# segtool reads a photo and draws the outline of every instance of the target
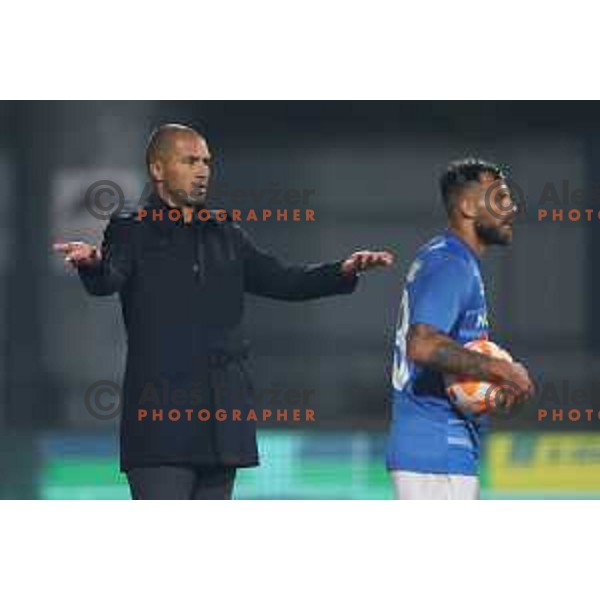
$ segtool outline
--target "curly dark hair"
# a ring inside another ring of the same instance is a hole
[[[479,182],[482,175],[490,175],[495,179],[504,179],[506,175],[501,166],[478,158],[471,157],[451,162],[448,166],[445,173],[440,177],[440,187],[443,203],[449,215],[452,212],[457,192],[461,191],[464,187],[474,182]]]

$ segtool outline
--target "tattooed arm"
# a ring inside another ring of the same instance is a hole
[[[463,348],[460,344],[438,331],[434,327],[423,324],[414,324],[409,327],[407,339],[407,355],[414,362],[440,372],[465,375],[477,380],[506,383],[520,390],[526,396],[533,394],[533,385],[525,368],[519,363],[512,363],[505,360],[495,358]]]

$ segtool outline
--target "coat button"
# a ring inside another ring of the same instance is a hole
[[[198,273],[199,269],[199,265],[198,264],[194,264],[192,269],[194,273]]]

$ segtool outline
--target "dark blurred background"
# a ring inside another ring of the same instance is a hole
[[[90,216],[81,200],[86,188],[98,179],[116,181],[133,204],[138,201],[147,182],[142,155],[149,132],[161,122],[184,122],[204,132],[216,160],[212,177],[212,205],[247,209],[308,208],[315,210],[315,223],[270,221],[244,224],[258,243],[288,261],[313,262],[343,258],[359,248],[390,249],[398,256],[394,269],[365,274],[355,295],[296,304],[248,298],[245,327],[253,347],[252,365],[258,389],[291,391],[271,404],[276,408],[314,408],[317,421],[300,429],[275,423],[262,436],[266,475],[241,488],[240,497],[321,497],[319,490],[335,479],[330,497],[387,497],[386,487],[382,451],[387,421],[392,342],[405,271],[419,245],[446,225],[436,182],[448,161],[473,154],[507,165],[526,202],[512,249],[493,249],[483,261],[493,338],[526,364],[542,385],[543,403],[551,408],[600,408],[594,393],[600,347],[600,289],[594,260],[600,255],[600,222],[538,221],[537,210],[550,184],[563,200],[563,188],[584,190],[584,199],[563,205],[546,203],[545,208],[600,208],[600,105],[595,102],[145,102],[0,102],[0,330],[2,334],[0,382],[0,490],[3,497],[127,497],[115,466],[117,419],[98,420],[86,411],[85,390],[97,380],[121,380],[126,342],[117,298],[92,298],[49,247],[56,239],[100,241],[105,222]],[[539,421],[534,403],[511,419],[497,419],[498,438],[529,448],[540,431],[569,435],[570,460],[595,443],[594,468],[600,470],[600,446],[593,435],[600,421]],[[303,475],[296,492],[290,492],[291,462],[299,468],[310,459],[322,466],[335,454],[330,471]],[[302,390],[310,390],[310,404],[301,403]],[[362,459],[362,471],[351,461]],[[582,447],[571,440],[587,440]]]

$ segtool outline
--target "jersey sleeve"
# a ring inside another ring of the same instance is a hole
[[[436,328],[440,332],[448,334],[454,327],[462,311],[467,293],[470,288],[472,275],[466,262],[458,258],[448,255],[443,255],[432,257],[422,263],[411,276],[412,280],[407,283],[409,306],[409,324],[426,324]]]

